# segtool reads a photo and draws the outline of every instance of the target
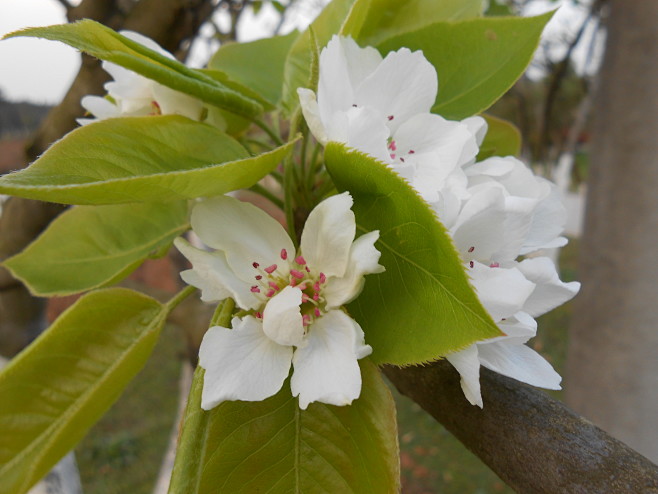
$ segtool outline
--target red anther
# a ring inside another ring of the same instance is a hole
[[[256,275],[255,278],[256,280],[260,280],[262,279],[262,275]]]
[[[390,150],[395,151],[396,151],[397,147],[396,148],[396,143],[393,139],[389,144],[388,147]]]
[[[321,272],[319,276],[319,281],[322,285],[323,284],[326,282],[326,276],[325,274]]]
[[[410,150],[409,149],[408,154],[413,154],[416,152],[414,150]]]
[[[302,296],[302,303],[308,302],[309,300],[309,296],[307,294],[303,293]]]
[[[277,292],[274,289],[270,289],[266,294],[266,297],[270,298]]]
[[[319,308],[315,308],[314,311],[314,313],[316,317],[320,317],[321,315],[320,309]]]
[[[474,267],[474,263],[475,262],[471,261],[469,263],[470,268],[473,268]]]
[[[475,247],[473,246],[471,246],[468,250],[469,253],[472,253],[474,251]]]
[[[313,289],[317,292],[319,292],[320,288],[320,284],[321,283],[317,282],[313,285]]]
[[[286,260],[288,256],[286,249],[282,249],[280,255],[280,256],[282,260]]]
[[[257,286],[252,286],[250,289],[251,292],[254,293],[260,293],[260,288]]]
[[[291,271],[290,269],[290,274],[294,277],[298,279],[302,279],[304,278],[304,274],[300,271],[293,269]]]
[[[313,295],[313,299],[314,301],[318,301],[320,297],[318,293],[316,293]]]
[[[271,274],[277,269],[277,265],[275,264],[272,265],[264,269],[266,273]]]
[[[310,273],[310,270],[308,266],[307,267],[306,265],[305,270]]]
[[[307,314],[306,314],[302,316],[302,322],[304,326],[308,326],[309,325],[311,321],[311,317]]]
[[[252,266],[257,269],[259,267],[259,263],[255,262],[254,263],[253,261]]]
[[[394,119],[394,115],[390,115],[386,118],[390,121],[392,121]]]
[[[297,283],[297,280],[296,279],[292,279],[289,284],[291,287],[295,287]]]
[[[301,256],[297,256],[294,261],[299,265],[305,265],[306,263],[306,261],[303,256],[299,255]]]
[[[400,161],[404,163],[405,162],[404,157],[403,159],[401,156]]]
[[[270,287],[271,288],[278,291],[281,288],[275,282],[271,281],[269,281],[268,284]]]
[[[490,264],[491,269],[492,268],[496,268],[500,267],[500,264],[496,262],[494,262]]]
[[[261,317],[263,317],[261,312],[257,312],[254,314],[256,318],[261,319],[263,318]]]

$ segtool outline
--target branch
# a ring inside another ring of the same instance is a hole
[[[658,492],[658,466],[567,408],[564,404],[531,387],[487,370],[481,369],[481,380],[484,410],[469,404],[464,397],[459,382],[459,375],[447,361],[439,361],[426,366],[405,368],[385,367],[383,372],[401,392],[416,402],[442,424],[518,493],[603,493],[630,494]]]

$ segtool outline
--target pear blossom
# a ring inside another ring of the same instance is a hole
[[[362,328],[340,308],[355,298],[361,291],[365,274],[382,272],[384,268],[377,263],[381,253],[373,246],[379,235],[377,231],[366,233],[355,240],[356,227],[351,195],[345,193],[325,199],[310,213],[303,232],[298,253],[282,226],[260,209],[227,196],[217,197],[200,202],[194,207],[191,217],[192,230],[212,251],[200,250],[179,237],[174,244],[192,262],[192,269],[182,272],[181,276],[187,283],[200,289],[203,301],[219,301],[229,297],[244,311],[232,320],[232,329],[217,326],[210,328],[204,337],[200,348],[199,363],[205,370],[201,407],[207,410],[226,400],[259,401],[276,394],[289,374],[291,363],[294,368],[290,383],[292,394],[299,397],[299,406],[303,409],[315,401],[336,405],[348,405],[361,394],[361,378],[358,360],[370,354],[373,349],[365,343]]]
[[[205,112],[203,104],[200,100],[169,88],[136,73],[111,62],[103,61],[102,68],[111,75],[113,80],[104,84],[108,97],[94,96],[86,96],[82,98],[81,105],[95,118],[83,118],[76,120],[82,125],[98,120],[122,116],[140,116],[166,114],[176,114],[197,120],[201,120]],[[173,55],[159,46],[156,42],[147,37],[135,32],[126,30],[119,32],[124,36],[147,47],[170,59],[174,59]]]
[[[387,54],[384,58],[372,47],[360,48],[352,38],[334,36],[320,54],[320,69],[317,95],[308,88],[298,88],[302,110],[310,130],[320,143],[325,144],[330,141],[340,142],[366,153],[389,165],[412,185],[427,196],[430,201],[437,200],[435,184],[450,181],[465,187],[466,178],[460,167],[473,161],[478,151],[478,133],[485,121],[478,116],[462,122],[449,121],[430,112],[437,95],[438,83],[436,71],[420,51],[412,52],[406,48]]]

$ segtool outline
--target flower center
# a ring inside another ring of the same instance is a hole
[[[301,254],[295,257],[292,262],[288,261],[288,252],[283,248],[280,254],[281,259],[287,263],[290,268],[289,273],[285,276],[276,263],[263,268],[257,261],[252,263],[255,273],[254,278],[256,282],[251,288],[251,292],[259,295],[264,305],[254,313],[255,317],[263,319],[263,308],[268,301],[287,286],[296,287],[302,291],[302,301],[300,309],[304,326],[307,327],[312,324],[315,319],[322,316],[325,312],[326,302],[322,293],[327,280],[326,275],[321,272],[317,276],[313,275],[304,258]]]

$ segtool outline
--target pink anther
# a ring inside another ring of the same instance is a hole
[[[282,260],[286,260],[288,256],[286,249],[282,249],[280,255],[280,256]]]
[[[252,286],[250,289],[251,292],[254,293],[260,293],[260,288],[257,286]]]
[[[294,277],[298,279],[302,279],[304,278],[304,274],[300,271],[294,269],[290,269],[290,274]]]
[[[305,265],[306,263],[306,261],[303,256],[299,255],[301,256],[297,256],[294,261],[299,265]]]
[[[322,285],[323,284],[326,282],[326,276],[325,274],[321,272],[319,276],[319,281]]]
[[[271,289],[266,293],[266,297],[271,298],[276,292],[275,290]]]
[[[271,274],[277,269],[277,265],[275,264],[272,265],[264,269],[265,272],[269,274]]]

